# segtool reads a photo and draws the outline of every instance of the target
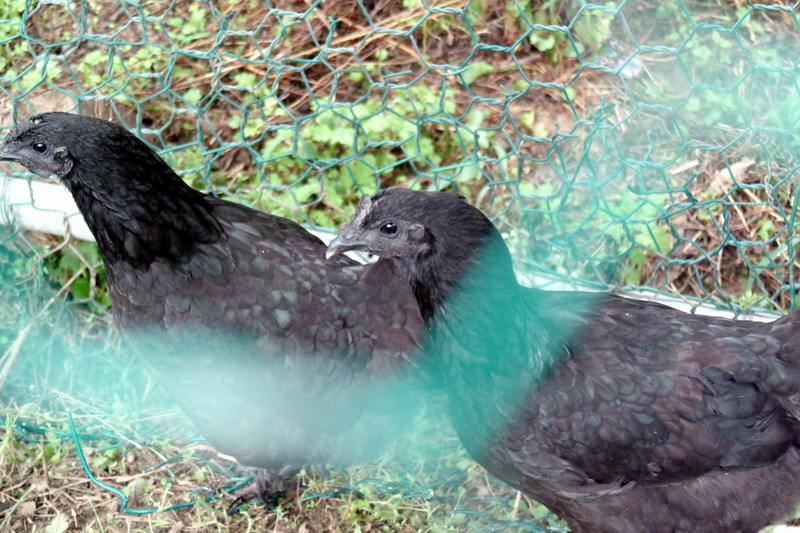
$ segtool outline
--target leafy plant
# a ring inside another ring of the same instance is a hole
[[[3,45],[4,53],[0,55],[0,71],[4,73],[3,78],[7,79],[12,77],[5,72],[9,66],[11,57],[19,57],[25,55],[26,49],[24,40],[16,38],[20,35],[22,18],[26,5],[26,0],[8,0],[0,3],[0,45]]]
[[[596,49],[611,36],[610,26],[612,17],[607,11],[615,8],[615,2],[607,2],[604,9],[585,8],[581,10],[569,3],[562,0],[514,0],[507,3],[506,10],[510,17],[517,20],[521,31],[527,35],[527,41],[538,50],[546,54],[554,65],[563,58],[574,58],[578,53],[582,53],[589,47]]]
[[[96,244],[84,241],[71,243],[66,247],[48,257],[48,269],[52,280],[58,284],[69,283],[69,293],[72,299],[76,301],[86,303],[89,309],[95,312],[102,313],[106,312],[111,304],[107,291],[104,267]]]

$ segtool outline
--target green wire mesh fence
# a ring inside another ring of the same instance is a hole
[[[328,231],[348,219],[360,195],[390,186],[457,190],[495,218],[523,271],[559,281],[605,288],[645,287],[740,312],[757,307],[783,311],[796,306],[800,128],[800,27],[797,3],[758,4],[742,0],[677,0],[659,3],[625,1],[591,4],[576,0],[509,0],[461,2],[454,0],[262,1],[6,0],[0,6],[0,123],[7,130],[36,111],[67,110],[119,121],[156,148],[190,185]],[[98,379],[139,374],[136,363],[104,355],[117,341],[110,328],[102,265],[93,244],[26,231],[12,222],[0,227],[0,378],[13,384],[47,383],[56,390],[74,390],[75,368],[95,368],[98,358],[107,362]],[[19,205],[0,188],[0,206],[6,215]]]

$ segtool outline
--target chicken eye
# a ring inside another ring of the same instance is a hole
[[[381,226],[379,230],[381,234],[389,236],[396,234],[398,229],[396,224],[392,222],[388,222]]]
[[[45,144],[43,143],[35,143],[32,145],[32,149],[37,152],[42,153],[46,152],[47,148]]]

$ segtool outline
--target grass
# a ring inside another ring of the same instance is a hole
[[[517,0],[482,2],[387,0],[352,2],[280,2],[281,9],[261,1],[40,3],[12,0],[0,5],[0,110],[3,126],[36,111],[72,109],[125,123],[157,149],[192,186],[315,226],[331,228],[348,219],[360,194],[393,185],[431,189],[454,188],[495,217],[521,266],[612,287],[644,285],[741,309],[760,305],[782,310],[795,306],[799,94],[793,45],[800,30],[788,10],[731,0],[688,0],[658,5]],[[221,490],[237,473],[200,441],[134,360],[118,357],[102,265],[93,245],[0,228],[0,378],[4,424],[0,453],[0,530],[60,531],[416,531],[560,529],[536,504],[488,478],[464,456],[445,421],[420,428],[415,445],[402,447],[379,463],[334,473],[330,480],[308,477],[304,488],[273,510],[251,504],[235,517],[225,515],[232,496]],[[72,410],[93,474],[127,494],[132,507],[169,506],[197,499],[196,487],[211,486],[216,499],[178,510],[139,515],[121,513],[118,497],[92,484],[77,457],[65,416]],[[332,489],[355,486],[356,490],[330,494]]]
[[[4,484],[0,489],[0,500],[4,508],[0,530],[27,531],[151,531],[181,527],[188,531],[452,531],[483,527],[512,531],[557,531],[561,528],[543,507],[488,477],[466,456],[443,418],[421,419],[421,426],[399,447],[374,464],[330,471],[324,480],[316,471],[302,475],[302,488],[286,493],[276,508],[268,508],[259,503],[245,504],[234,515],[229,511],[233,499],[252,487],[245,483],[248,475],[196,437],[188,421],[157,392],[143,405],[133,407],[134,402],[103,404],[112,394],[97,398],[51,391],[46,398],[29,398],[21,404],[12,399],[20,394],[12,389],[4,399],[5,432],[0,443]],[[81,465],[73,440],[77,435],[87,466]],[[116,490],[118,494],[90,482],[86,467],[99,482]],[[66,413],[73,413],[73,426]],[[137,377],[147,381],[145,372]]]

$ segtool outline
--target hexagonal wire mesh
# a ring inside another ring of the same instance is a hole
[[[152,145],[191,185],[328,231],[348,218],[361,194],[390,186],[457,190],[492,216],[505,235],[521,270],[542,280],[606,288],[649,288],[741,312],[757,306],[785,310],[795,306],[800,103],[797,9],[789,5],[687,0],[648,5],[627,1],[598,4],[559,0],[484,2],[397,0],[317,2],[138,2],[123,0],[48,2],[12,0],[0,6],[2,125],[7,129],[34,112],[64,110],[96,115],[122,123]],[[100,379],[136,371],[136,364],[104,356],[117,339],[110,331],[101,264],[93,245],[24,231],[8,221],[2,230],[0,349],[5,353],[1,376],[12,384],[47,383],[56,390],[72,391],[75,368],[94,368],[99,357],[108,364]],[[6,193],[3,205],[7,214],[42,206]]]

